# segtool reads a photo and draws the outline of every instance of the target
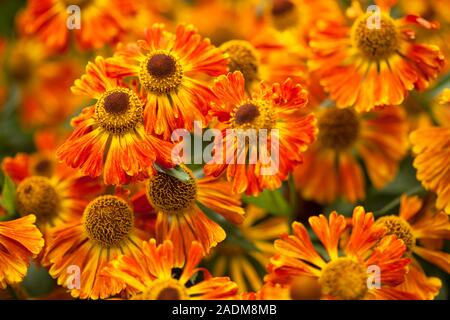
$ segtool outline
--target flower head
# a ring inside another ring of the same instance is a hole
[[[205,269],[197,269],[196,267],[203,257],[202,246],[196,242],[192,243],[186,262],[183,264],[181,273],[178,277],[174,276],[173,268],[177,267],[174,256],[176,255],[174,246],[170,240],[166,240],[161,245],[156,245],[156,240],[152,239],[143,243],[143,256],[141,260],[136,260],[133,256],[122,255],[112,262],[104,269],[103,274],[123,282],[133,290],[132,299],[147,300],[206,300],[231,299],[235,297],[237,292],[237,285],[225,277],[212,277]],[[190,280],[200,270],[203,275],[202,280],[192,284]]]
[[[147,99],[144,109],[144,121],[147,132],[162,135],[165,140],[169,139],[173,130],[180,128],[193,129],[194,120],[204,121],[204,117],[208,110],[208,104],[211,97],[211,92],[205,79],[212,76],[217,76],[226,72],[226,60],[219,49],[210,44],[209,39],[203,39],[192,25],[178,25],[175,34],[166,31],[164,25],[155,24],[150,28],[146,30],[146,38],[135,43],[119,47],[112,58],[107,60],[109,74],[114,77],[129,76],[137,78],[146,95]]]
[[[145,132],[143,121],[144,109],[144,103],[139,95],[120,81],[106,76],[105,62],[102,57],[97,57],[94,63],[89,63],[86,69],[86,74],[76,81],[72,89],[75,93],[88,96],[97,100],[94,106],[85,108],[81,114],[72,120],[72,125],[76,128],[66,142],[61,145],[57,151],[57,156],[73,168],[80,168],[82,173],[95,177],[102,175],[106,184],[124,184],[134,179],[142,179],[148,176],[154,162],[158,161],[165,166],[171,166],[171,144]]]
[[[379,24],[373,21],[372,12],[365,13],[359,8],[351,26],[347,25],[344,18],[331,20],[320,20],[311,32],[309,45],[314,53],[309,64],[312,70],[317,72],[325,89],[330,92],[331,98],[336,101],[338,107],[354,106],[357,111],[368,111],[379,105],[397,105],[402,103],[408,91],[415,89],[425,89],[443,68],[444,58],[439,48],[435,45],[416,43],[414,27],[433,29],[438,26],[417,16],[409,15],[403,18],[395,19],[390,16],[388,7],[383,5],[379,17]]]
[[[270,273],[265,280],[273,283],[290,284],[298,276],[306,276],[317,278],[321,286],[322,298],[350,300],[359,299],[409,299],[418,298],[413,294],[401,291],[395,288],[404,281],[410,259],[403,256],[407,248],[401,240],[392,235],[384,236],[386,231],[383,226],[375,225],[372,213],[366,213],[362,207],[356,207],[353,212],[351,236],[343,249],[343,253],[339,253],[338,248],[341,236],[347,226],[345,217],[334,212],[331,213],[328,219],[323,215],[312,217],[308,220],[312,229],[325,249],[327,258],[318,252],[313,245],[306,229],[302,224],[297,222],[292,223],[294,235],[283,235],[281,239],[275,241],[275,247],[278,253],[272,258],[268,268]],[[369,268],[375,265],[379,270],[381,288],[368,286]]]
[[[272,190],[280,186],[294,166],[302,162],[302,154],[314,140],[316,132],[315,119],[312,114],[305,115],[301,113],[307,102],[307,92],[300,85],[296,85],[289,79],[282,84],[275,83],[271,87],[262,83],[260,91],[255,92],[250,96],[245,95],[245,81],[241,72],[237,71],[217,78],[213,89],[216,99],[212,104],[211,115],[216,117],[219,121],[217,128],[222,129],[222,137],[217,144],[218,151],[216,158],[205,166],[204,170],[207,175],[219,176],[225,172],[228,180],[233,181],[233,192],[238,193],[246,192],[247,194],[258,195],[265,187]],[[238,134],[255,133],[258,137],[258,147],[253,143],[239,144],[238,136],[229,135],[230,130]],[[267,139],[262,139],[259,133],[267,133]],[[264,174],[265,170],[269,170],[272,174]],[[267,157],[262,157],[264,149]],[[256,154],[259,150],[259,160]]]
[[[14,284],[20,282],[25,276],[30,262],[30,258],[36,257],[40,252],[44,245],[44,240],[40,231],[35,225],[36,216],[32,215],[27,216],[11,221],[0,222],[0,288],[4,289],[9,284]]]

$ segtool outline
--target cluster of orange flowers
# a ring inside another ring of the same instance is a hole
[[[22,131],[32,135],[35,149],[0,143],[4,181],[0,203],[0,296],[29,297],[21,283],[30,276],[30,264],[56,279],[51,290],[37,298],[132,299],[436,299],[450,271],[448,244],[450,233],[450,93],[447,62],[450,55],[450,7],[443,0],[395,0],[363,1],[314,0],[195,0],[135,0],[30,0],[15,15],[15,39],[0,38],[0,63],[5,71],[0,78],[0,123],[7,130],[7,118],[16,116]],[[191,133],[213,129],[220,134],[214,145],[226,151],[220,162],[184,163],[172,152],[181,142],[173,134],[181,129]],[[277,132],[256,147],[249,144],[234,155],[238,142],[228,135],[229,130],[249,130]],[[277,149],[276,173],[264,174],[269,165],[261,159],[251,162],[252,152]],[[382,192],[398,182],[394,201]],[[420,181],[399,182],[409,169]],[[375,194],[377,207],[361,206]],[[79,28],[69,28],[68,19],[78,20]],[[73,4],[79,11],[67,10]]]

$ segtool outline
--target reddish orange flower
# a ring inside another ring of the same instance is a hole
[[[211,116],[216,116],[219,121],[217,128],[222,129],[222,144],[216,143],[216,151],[221,149],[221,156],[214,155],[217,159],[205,165],[204,170],[207,175],[219,176],[226,171],[226,176],[229,181],[233,180],[233,192],[256,195],[267,188],[272,190],[278,188],[287,177],[288,173],[293,170],[294,166],[302,162],[302,154],[314,140],[316,132],[314,115],[310,114],[305,116],[301,112],[307,104],[307,92],[299,84],[295,84],[289,79],[282,84],[275,83],[271,87],[262,83],[259,92],[253,92],[251,97],[246,95],[244,77],[240,71],[219,77],[216,81],[213,90],[216,98],[211,107]],[[238,133],[255,132],[257,136],[263,129],[267,134],[267,139],[259,139],[258,149],[255,145],[238,146],[239,137],[227,137],[227,129],[234,129]],[[260,157],[250,164],[250,160],[256,156],[257,149],[266,151],[269,155],[264,160]],[[279,154],[271,154],[273,148]],[[272,174],[263,174],[266,170]],[[277,139],[273,140],[273,132]]]
[[[434,192],[437,194],[437,199],[436,206],[441,209],[450,214],[450,126],[434,127],[419,129],[411,133],[410,138],[415,156],[413,165],[417,170],[417,177],[425,188]]]
[[[125,184],[134,179],[142,179],[148,176],[154,162],[158,161],[167,167],[171,167],[171,143],[163,141],[152,135],[145,132],[143,123],[144,107],[145,103],[140,96],[121,81],[106,76],[105,62],[102,57],[97,57],[94,63],[87,63],[86,74],[76,81],[72,91],[77,94],[88,96],[97,100],[94,106],[86,107],[79,116],[72,119],[72,125],[76,128],[70,136],[57,150],[57,157],[72,167],[80,169],[83,173],[93,177],[103,175],[104,183],[113,185]]]
[[[49,272],[51,276],[58,279],[58,284],[70,289],[71,295],[83,299],[103,299],[127,290],[126,285],[121,281],[100,275],[101,271],[108,263],[121,254],[129,255],[139,260],[143,259],[141,243],[149,235],[134,225],[134,213],[128,202],[117,195],[103,195],[94,199],[86,206],[82,217],[75,221],[61,225],[53,230],[46,251],[50,267]],[[79,274],[79,283],[72,275]]]
[[[408,252],[416,254],[422,258],[436,265],[446,272],[450,274],[450,255],[443,251],[430,249],[426,245],[427,240],[441,241],[450,239],[450,221],[448,216],[445,212],[433,210],[422,201],[419,197],[415,196],[410,197],[403,195],[401,199],[399,215],[392,215],[381,217],[376,222],[386,227],[388,234],[394,234],[406,244]]]
[[[426,88],[442,69],[444,64],[444,58],[439,48],[435,45],[415,43],[415,27],[432,29],[438,26],[412,14],[400,19],[390,18],[388,4],[378,3],[381,8],[380,25],[374,25],[373,12],[364,13],[361,9],[354,10],[353,14],[356,18],[351,25],[347,25],[345,18],[330,20],[320,20],[310,34],[310,46],[313,52],[310,64],[311,69],[317,73],[323,86],[329,91],[332,99],[336,101],[338,107],[354,106],[357,111],[368,111],[379,105],[397,105],[403,102],[407,92],[415,88],[421,90]]]
[[[136,10],[134,2],[123,0],[113,0],[109,1],[99,0],[77,0],[73,1],[61,0],[28,0],[27,7],[23,10],[19,16],[19,29],[26,35],[32,35],[38,37],[46,46],[59,51],[67,49],[69,45],[71,32],[68,27],[69,23],[80,23],[79,27],[74,27],[73,32],[78,46],[84,50],[103,47],[106,44],[116,42],[125,33],[124,26],[127,20],[131,18]],[[79,7],[79,17],[76,16],[77,12],[69,9],[70,5],[75,5]]]
[[[178,267],[175,261],[176,249],[170,240],[166,240],[157,247],[155,239],[143,243],[143,257],[139,260],[132,256],[122,255],[112,262],[104,269],[103,274],[123,282],[135,292],[130,299],[147,300],[211,300],[234,299],[237,293],[237,285],[226,277],[212,277],[206,269],[196,267],[202,259],[204,254],[201,245],[196,242],[192,243],[186,262],[183,266],[182,271],[179,277],[175,277],[172,269]],[[201,271],[203,275],[202,280],[192,285],[189,284],[191,277]]]
[[[291,285],[297,276],[306,276],[318,279],[321,286],[322,298],[351,300],[360,299],[418,299],[417,295],[399,290],[395,287],[404,282],[410,259],[403,257],[407,248],[402,240],[398,239],[393,235],[384,236],[386,231],[384,227],[375,225],[373,213],[366,213],[362,207],[356,207],[353,212],[351,235],[342,252],[338,251],[341,236],[347,226],[345,217],[334,212],[331,213],[328,219],[323,215],[311,217],[309,221],[311,227],[326,250],[328,258],[324,258],[315,248],[305,227],[300,223],[294,222],[292,226],[294,234],[290,235],[285,234],[280,239],[275,241],[275,247],[278,252],[272,259],[268,267],[269,273],[265,280],[270,282]],[[379,267],[380,287],[368,285],[368,269],[371,265]]]
[[[407,151],[407,125],[403,109],[393,107],[377,108],[371,112],[363,113],[356,113],[353,108],[340,109],[335,107],[321,109],[317,111],[319,133],[317,140],[305,154],[304,163],[296,167],[294,174],[295,183],[298,190],[305,199],[312,199],[321,203],[329,203],[340,197],[352,202],[365,198],[365,176],[361,165],[357,159],[361,159],[366,169],[367,174],[373,185],[378,189],[384,186],[395,177],[399,163]]]
[[[147,132],[163,135],[164,139],[169,139],[174,129],[185,128],[191,131],[194,125],[194,120],[201,121],[205,124],[205,115],[208,111],[208,106],[212,95],[205,79],[222,74],[226,72],[226,60],[220,50],[211,45],[209,39],[203,39],[192,25],[178,25],[174,35],[164,29],[164,25],[155,24],[145,32],[146,38],[135,43],[124,46],[119,46],[113,57],[107,60],[110,75],[117,77],[130,76],[138,78],[141,86],[147,94],[147,100],[144,109],[144,121]]]
[[[231,194],[231,184],[226,181],[210,177],[196,178],[190,170],[183,166],[181,168],[188,177],[183,181],[167,172],[158,172],[149,178],[146,185],[145,191],[140,191],[134,198],[135,210],[141,212],[149,208],[149,203],[157,215],[155,226],[155,237],[159,245],[166,240],[171,240],[175,249],[175,266],[182,266],[186,259],[193,241],[199,242],[207,255],[212,248],[225,239],[226,234],[222,227],[212,218],[211,213],[219,219],[225,219],[236,224],[242,223],[244,216],[244,211],[241,207],[240,196]]]
[[[50,229],[54,227],[74,220],[79,218],[90,199],[100,192],[101,186],[97,180],[84,176],[63,164],[58,162],[53,153],[59,140],[54,132],[44,131],[35,135],[36,144],[38,152],[31,154],[18,153],[14,158],[10,157],[3,158],[2,167],[3,171],[16,183],[16,211],[23,216],[34,214],[37,218],[37,224],[46,238]]]
[[[14,284],[22,281],[26,274],[30,262],[30,258],[37,256],[45,244],[40,231],[35,225],[36,217],[33,215],[29,215],[12,221],[0,222],[0,288],[3,289],[8,285]]]

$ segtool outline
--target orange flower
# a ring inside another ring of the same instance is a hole
[[[319,132],[317,141],[305,154],[304,163],[294,170],[294,177],[296,186],[303,197],[323,203],[329,203],[341,196],[350,202],[354,202],[365,197],[365,177],[361,166],[358,161],[360,157],[365,165],[367,174],[373,184],[378,190],[394,178],[397,172],[398,164],[405,154],[408,148],[407,137],[407,124],[405,120],[405,115],[402,109],[389,107],[377,108],[371,112],[363,113],[356,113],[353,108],[339,109],[335,107],[331,107],[317,111]]]
[[[36,217],[32,214],[12,221],[0,222],[0,288],[5,289],[8,284],[20,283],[26,274],[30,262],[30,258],[37,256],[44,245],[44,241],[41,233],[35,225]]]
[[[177,267],[174,256],[176,255],[176,249],[170,240],[166,240],[161,244],[158,247],[154,238],[147,242],[143,242],[143,257],[139,260],[131,256],[123,255],[114,260],[105,269],[102,273],[118,281],[122,281],[135,292],[130,299],[147,300],[212,300],[231,299],[235,298],[237,291],[237,285],[225,277],[212,277],[206,269],[200,269],[196,267],[203,257],[202,245],[194,241],[191,246],[181,273],[179,277],[175,277],[172,269]],[[202,271],[203,275],[202,280],[190,286],[190,280],[198,271]]]
[[[169,33],[162,24],[154,24],[151,28],[146,30],[146,39],[124,46],[119,46],[113,57],[108,60],[108,70],[111,76],[119,77],[126,76],[137,77],[143,89],[147,94],[147,100],[144,110],[144,121],[147,132],[163,135],[166,140],[170,138],[172,131],[178,128],[185,128],[191,131],[195,120],[205,122],[204,116],[207,112],[211,93],[205,80],[209,76],[217,76],[226,72],[226,60],[219,50],[210,44],[209,39],[202,38],[196,31],[192,25],[178,25],[175,34]]]
[[[409,15],[400,19],[390,18],[388,5],[378,4],[381,8],[380,25],[374,25],[376,19],[371,16],[373,12],[364,13],[361,9],[355,10],[356,19],[351,26],[346,25],[345,18],[330,20],[320,20],[310,34],[310,43],[313,53],[310,63],[311,69],[317,73],[323,85],[330,93],[332,99],[336,101],[338,107],[354,106],[357,111],[368,111],[379,105],[397,105],[403,102],[407,92],[415,88],[420,90],[428,87],[430,81],[434,79],[444,66],[444,58],[438,47],[434,45],[416,43],[414,27],[433,29],[438,26],[417,16]]]
[[[146,233],[135,227],[133,210],[125,200],[116,195],[104,195],[96,198],[88,204],[84,210],[83,217],[73,222],[59,226],[53,230],[46,251],[50,267],[49,272],[51,276],[58,279],[58,284],[69,288],[73,297],[97,299],[102,299],[117,294],[126,289],[125,285],[120,281],[100,275],[101,270],[116,257],[122,254],[126,254],[143,260],[141,242],[148,237]],[[78,282],[75,277],[79,275]]]
[[[417,170],[417,179],[421,181],[423,186],[428,190],[435,192],[438,198],[436,204],[437,208],[445,210],[450,215],[450,126],[434,127],[419,129],[411,133],[410,138],[415,156],[413,165]],[[446,103],[448,104],[450,100],[448,95]]]
[[[33,213],[37,218],[37,224],[46,238],[50,229],[54,227],[80,218],[85,206],[89,203],[90,199],[100,192],[101,186],[97,180],[82,175],[61,163],[58,163],[54,155],[54,151],[58,140],[55,134],[45,131],[36,134],[35,138],[38,151],[30,155],[19,152],[14,158],[10,157],[3,158],[2,167],[3,171],[16,183],[16,211],[23,216]]]
[[[216,116],[219,121],[218,128],[222,130],[222,144],[218,143],[215,148],[221,150],[221,156],[216,156],[215,163],[209,163],[205,165],[204,170],[207,175],[219,176],[226,171],[226,176],[229,181],[233,180],[233,192],[238,193],[245,192],[250,195],[256,195],[266,188],[273,190],[280,186],[294,166],[302,162],[302,154],[314,140],[316,132],[314,116],[310,114],[306,116],[300,113],[307,103],[307,92],[300,85],[296,85],[289,79],[282,84],[275,83],[271,86],[267,86],[262,82],[260,92],[254,92],[250,98],[245,95],[245,86],[243,74],[237,71],[220,77],[216,80],[213,90],[216,98],[211,107],[211,115]],[[254,132],[258,135],[264,130],[267,134],[267,139],[258,139],[258,148],[254,145],[238,146],[239,137],[227,137],[228,128],[245,133]],[[275,149],[276,155],[270,154],[271,159],[261,158],[261,150],[271,154],[271,149]],[[257,148],[259,152],[259,159],[250,163],[250,159],[255,158]],[[273,172],[265,175],[264,171]],[[274,132],[277,139],[273,139]],[[273,168],[274,164],[278,168]]]
[[[125,22],[132,17],[136,9],[134,3],[124,0],[113,0],[109,1],[99,0],[77,0],[73,1],[59,0],[28,0],[28,5],[19,16],[19,29],[26,35],[32,35],[37,37],[47,46],[53,49],[61,51],[67,49],[69,45],[70,31],[68,27],[70,22],[77,22],[79,18],[80,27],[74,27],[75,38],[77,45],[84,50],[103,47],[106,44],[115,42],[123,35]],[[68,10],[70,5],[77,5],[79,8],[79,17],[76,16],[77,12]]]
[[[423,201],[415,195],[410,197],[403,195],[401,199],[399,216],[393,215],[384,216],[376,220],[376,224],[382,225],[387,228],[387,234],[394,234],[406,244],[408,253],[413,253],[443,269],[445,272],[450,273],[450,255],[444,252],[430,249],[420,243],[429,240],[440,241],[450,239],[450,223],[448,215],[442,211],[438,211],[434,212],[429,206],[425,206]],[[412,272],[417,276],[409,275],[408,280],[403,287],[406,289],[419,294],[426,299],[433,299],[438,293],[441,285],[439,280],[435,278],[426,278],[421,269],[417,262],[415,268]]]
[[[139,192],[134,198],[135,210],[141,212],[148,207],[148,203],[155,209],[157,216],[155,226],[156,239],[160,245],[164,240],[171,240],[175,248],[175,266],[183,265],[193,241],[198,241],[202,245],[204,253],[208,254],[210,249],[225,239],[226,235],[221,226],[213,220],[211,214],[220,219],[224,219],[237,224],[242,223],[244,216],[244,210],[240,207],[241,203],[238,195],[231,195],[231,186],[228,182],[208,177],[197,179],[187,167],[181,167],[187,179],[181,180],[167,172],[158,172],[147,181],[146,189]],[[215,212],[207,215],[210,210]],[[217,213],[223,217],[218,217]]]
[[[164,166],[171,166],[171,144],[146,133],[143,124],[144,104],[140,97],[137,93],[125,86],[124,82],[106,76],[105,63],[103,57],[97,57],[95,63],[87,63],[86,74],[76,81],[72,89],[74,93],[88,96],[97,100],[96,105],[85,108],[81,114],[72,120],[72,125],[76,128],[66,142],[61,145],[57,151],[58,158],[64,161],[73,168],[78,168],[85,174],[95,177],[102,175],[106,184],[124,184],[133,179],[142,179],[148,176],[148,172],[155,161],[162,162]]]
[[[319,254],[313,245],[306,229],[302,224],[297,222],[292,223],[294,235],[283,235],[281,239],[275,241],[275,247],[278,252],[272,259],[268,267],[270,274],[266,277],[266,281],[290,285],[297,276],[308,276],[318,279],[321,286],[322,298],[351,300],[358,299],[418,299],[417,295],[397,290],[396,286],[404,281],[410,259],[403,257],[407,248],[403,242],[392,235],[385,236],[385,227],[374,225],[374,218],[372,213],[366,213],[362,207],[356,207],[353,212],[352,224],[353,228],[348,242],[341,253],[338,250],[340,238],[347,226],[345,217],[334,212],[331,213],[328,219],[322,215],[309,218],[309,222],[315,234],[325,248],[328,259]],[[368,268],[374,266],[379,267],[380,287],[368,286]]]

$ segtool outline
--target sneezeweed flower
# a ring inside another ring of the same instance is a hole
[[[415,156],[413,165],[417,170],[417,179],[421,181],[422,185],[428,190],[435,192],[437,195],[436,207],[450,214],[450,125],[445,126],[425,128],[419,129],[411,133],[410,138],[412,145],[412,149]],[[447,90],[442,96],[442,104],[449,105],[450,99],[450,95]]]
[[[147,95],[147,100],[144,109],[144,121],[147,132],[162,135],[167,141],[174,129],[183,128],[192,131],[195,120],[204,122],[204,117],[208,110],[208,106],[211,95],[207,80],[210,77],[217,76],[226,72],[226,60],[219,49],[210,44],[209,40],[200,36],[192,25],[178,25],[175,34],[168,32],[162,24],[155,24],[145,32],[145,39],[128,45],[118,47],[113,57],[107,60],[109,75],[116,77],[132,76],[139,79],[140,84]]]
[[[238,193],[245,192],[250,195],[256,195],[266,188],[273,190],[279,187],[296,165],[302,162],[302,154],[314,140],[316,132],[315,123],[315,118],[312,114],[304,115],[301,112],[307,104],[307,92],[298,84],[294,84],[289,78],[282,84],[276,83],[271,86],[262,83],[259,91],[253,92],[251,97],[245,94],[245,81],[241,72],[237,71],[220,77],[216,80],[213,90],[216,98],[211,106],[211,115],[219,120],[218,128],[222,130],[222,139],[219,139],[215,149],[220,150],[215,156],[214,161],[206,164],[204,168],[205,173],[216,177],[226,172],[226,176],[229,181],[233,180],[233,192]],[[255,131],[257,136],[263,131],[267,133],[267,139],[258,139],[258,147],[251,145],[239,146],[237,137],[227,137],[227,129],[245,133],[249,129]],[[254,159],[257,150],[265,150],[271,159],[261,159],[262,152]],[[264,174],[266,170],[272,174]]]
[[[27,6],[19,15],[18,20],[19,30],[25,35],[33,35],[50,48],[54,50],[63,51],[69,47],[71,34],[74,33],[76,44],[83,50],[102,48],[105,44],[111,44],[117,42],[124,33],[124,27],[127,20],[132,18],[136,9],[133,2],[118,0],[107,1],[99,0],[28,0]],[[71,5],[75,5],[79,8],[78,12],[73,9],[69,10]],[[68,29],[70,25],[74,29]]]
[[[52,277],[57,278],[58,284],[70,289],[71,296],[83,299],[103,299],[118,294],[127,288],[121,281],[100,275],[101,270],[113,259],[122,254],[126,254],[134,257],[139,260],[143,259],[141,243],[147,237],[146,233],[135,227],[134,222],[134,213],[127,201],[118,195],[106,195],[100,196],[91,201],[84,209],[83,217],[73,222],[61,225],[53,230],[46,251],[49,267],[49,272]],[[70,266],[79,268],[80,274],[79,283],[80,287],[77,287],[70,270]]]
[[[320,20],[310,34],[310,43],[313,53],[309,66],[319,75],[322,84],[330,94],[332,99],[336,101],[338,107],[354,106],[357,111],[368,111],[379,105],[397,105],[402,103],[408,91],[415,89],[424,90],[441,70],[444,64],[444,58],[439,48],[434,45],[415,42],[415,28],[435,29],[437,25],[412,14],[396,20],[389,15],[389,9],[387,5],[378,2],[381,12],[379,25],[374,25],[373,12],[364,13],[361,9],[354,8],[355,19],[351,25],[347,25],[345,18],[330,20]]]
[[[145,205],[145,198],[157,214],[155,225],[156,239],[159,245],[165,240],[171,240],[174,246],[174,259],[175,266],[182,266],[186,259],[193,241],[197,241],[202,247],[205,254],[209,253],[210,249],[225,239],[226,233],[219,224],[212,220],[203,210],[203,206],[217,213],[230,222],[240,225],[244,218],[244,211],[241,206],[239,195],[232,195],[231,186],[228,182],[208,177],[197,179],[187,167],[181,165],[180,169],[189,177],[184,181],[166,172],[159,171],[148,179],[146,183],[145,192],[140,192],[140,198],[135,198],[135,203]],[[138,206],[135,210],[142,211]]]
[[[102,57],[97,57],[94,63],[87,63],[86,74],[76,81],[72,89],[74,93],[84,95],[96,99],[95,105],[85,108],[79,116],[72,119],[72,125],[76,128],[69,138],[61,145],[57,151],[58,158],[74,168],[78,168],[85,174],[95,178],[103,174],[104,183],[113,185],[125,184],[134,179],[142,179],[148,176],[154,162],[157,161],[167,167],[171,167],[171,144],[145,132],[143,121],[144,103],[140,96],[121,81],[106,76],[105,62]]]
[[[447,214],[443,211],[435,210],[423,202],[419,197],[415,196],[410,197],[403,195],[401,199],[400,210],[399,215],[389,215],[381,217],[376,220],[376,225],[383,225],[387,230],[387,234],[393,234],[399,239],[403,240],[407,248],[406,253],[410,255],[413,253],[418,256],[434,264],[444,270],[445,272],[450,273],[450,255],[444,252],[427,248],[422,242],[429,240],[441,241],[450,239],[450,222]],[[415,292],[430,300],[439,293],[440,285],[440,281],[434,278],[427,279],[418,265],[414,267],[414,274],[423,273],[414,277],[409,277],[409,283],[405,283],[405,288],[416,288]]]
[[[89,203],[90,199],[100,192],[102,188],[98,180],[83,175],[61,163],[59,163],[54,155],[57,140],[53,133],[43,132],[36,135],[37,152],[32,154],[18,153],[14,158],[6,157],[2,163],[2,170],[16,183],[15,202],[15,209],[22,217],[33,213],[36,217],[36,223],[46,238],[50,229],[57,226],[80,218],[85,206]]]
[[[293,222],[293,235],[283,235],[280,239],[275,241],[275,247],[278,253],[273,257],[268,267],[269,273],[265,280],[269,282],[291,285],[297,276],[308,276],[318,279],[321,286],[322,299],[339,299],[346,300],[369,299],[418,299],[417,295],[401,291],[395,288],[404,281],[410,259],[403,256],[407,248],[403,241],[392,235],[385,236],[386,229],[382,226],[374,224],[374,218],[372,213],[366,213],[362,207],[356,207],[353,212],[352,222],[353,228],[349,239],[341,254],[338,250],[340,238],[347,226],[345,217],[334,212],[331,213],[328,219],[322,215],[312,217],[308,220],[312,229],[326,250],[327,258],[320,254],[313,245],[306,229],[301,223]],[[379,267],[380,287],[368,284],[368,269],[371,265]]]
[[[103,274],[119,281],[123,281],[133,292],[130,299],[143,300],[212,300],[232,299],[236,297],[237,289],[237,285],[226,277],[212,277],[206,269],[196,268],[203,257],[204,252],[201,245],[197,242],[192,243],[186,262],[181,266],[177,266],[175,261],[176,249],[170,240],[166,240],[161,244],[157,246],[155,238],[143,243],[143,256],[139,261],[134,257],[127,255],[122,255],[113,261],[103,270]],[[191,278],[200,272],[204,276],[200,279],[192,283]],[[172,269],[182,267],[178,277],[177,277]]]
[[[352,203],[365,197],[365,177],[358,159],[361,158],[367,170],[367,175],[374,186],[379,190],[395,177],[399,163],[407,151],[407,125],[403,109],[390,107],[378,108],[368,113],[358,113],[352,108],[341,109],[334,107],[321,109],[317,111],[319,133],[317,140],[305,154],[304,163],[294,170],[294,176],[296,187],[305,199],[312,199],[321,203],[329,203],[341,196]]]
[[[270,259],[276,252],[273,246],[273,240],[277,238],[282,234],[288,232],[288,225],[286,217],[280,217],[268,216],[265,210],[249,204],[245,209],[246,215],[243,223],[237,226],[238,228],[237,232],[251,247],[243,246],[241,242],[230,235],[213,250],[211,257],[212,273],[217,276],[229,275],[232,280],[237,283],[240,292],[255,291],[260,289],[262,285],[262,276],[258,270],[264,270]]]
[[[67,57],[56,57],[41,43],[33,39],[28,39],[22,38],[15,42],[8,43],[8,54],[5,59],[5,73],[11,83],[17,86],[19,95],[19,111],[21,123],[24,128],[47,127],[54,127],[64,122],[79,106],[82,100],[77,97],[70,97],[69,89],[80,70],[76,59]]]
[[[32,215],[28,215],[24,217],[9,221],[0,221],[0,289],[5,289],[7,285],[11,285],[22,281],[26,274],[30,262],[30,258],[36,257],[40,252],[44,245],[44,240],[41,233],[35,224],[36,216]]]

